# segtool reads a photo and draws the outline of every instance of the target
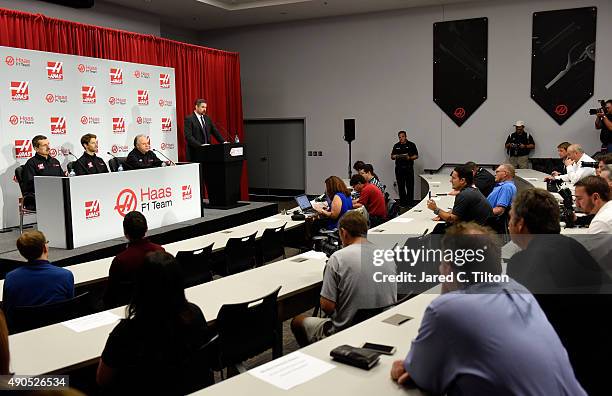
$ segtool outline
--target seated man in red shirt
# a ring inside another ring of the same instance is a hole
[[[350,182],[352,188],[360,194],[359,198],[353,202],[353,207],[358,208],[364,205],[368,212],[370,221],[370,226],[374,227],[386,221],[387,217],[387,208],[383,194],[379,188],[372,184],[368,183],[362,175],[356,174],[351,177]]]
[[[107,307],[115,307],[129,303],[130,297],[139,274],[144,262],[145,257],[148,253],[158,251],[165,251],[162,246],[149,242],[145,237],[148,228],[146,219],[143,214],[137,211],[128,212],[123,221],[124,234],[129,242],[126,249],[114,258],[109,270],[108,283],[104,298],[104,302]]]

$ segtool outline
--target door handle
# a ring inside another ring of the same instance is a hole
[[[266,160],[267,162],[267,157],[261,157],[260,160],[265,162]]]

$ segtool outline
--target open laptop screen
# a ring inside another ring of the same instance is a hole
[[[295,197],[295,199],[301,210],[304,211],[312,209],[312,206],[310,201],[306,195],[302,194]]]

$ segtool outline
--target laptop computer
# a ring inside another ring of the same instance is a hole
[[[316,214],[316,212],[312,206],[312,205],[306,194],[302,194],[295,197],[294,198],[300,209],[304,214]]]

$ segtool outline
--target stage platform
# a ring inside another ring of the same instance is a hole
[[[263,202],[243,202],[245,205],[226,210],[212,209],[204,209],[204,217],[148,231],[148,235],[150,241],[160,244],[165,244],[198,236],[226,229],[278,214],[278,204]],[[65,266],[116,255],[124,249],[127,241],[123,237],[70,250],[50,248],[50,261],[59,266]],[[17,251],[15,243],[19,235],[19,230],[13,230],[0,235],[0,280],[9,271],[23,264],[24,260]]]

